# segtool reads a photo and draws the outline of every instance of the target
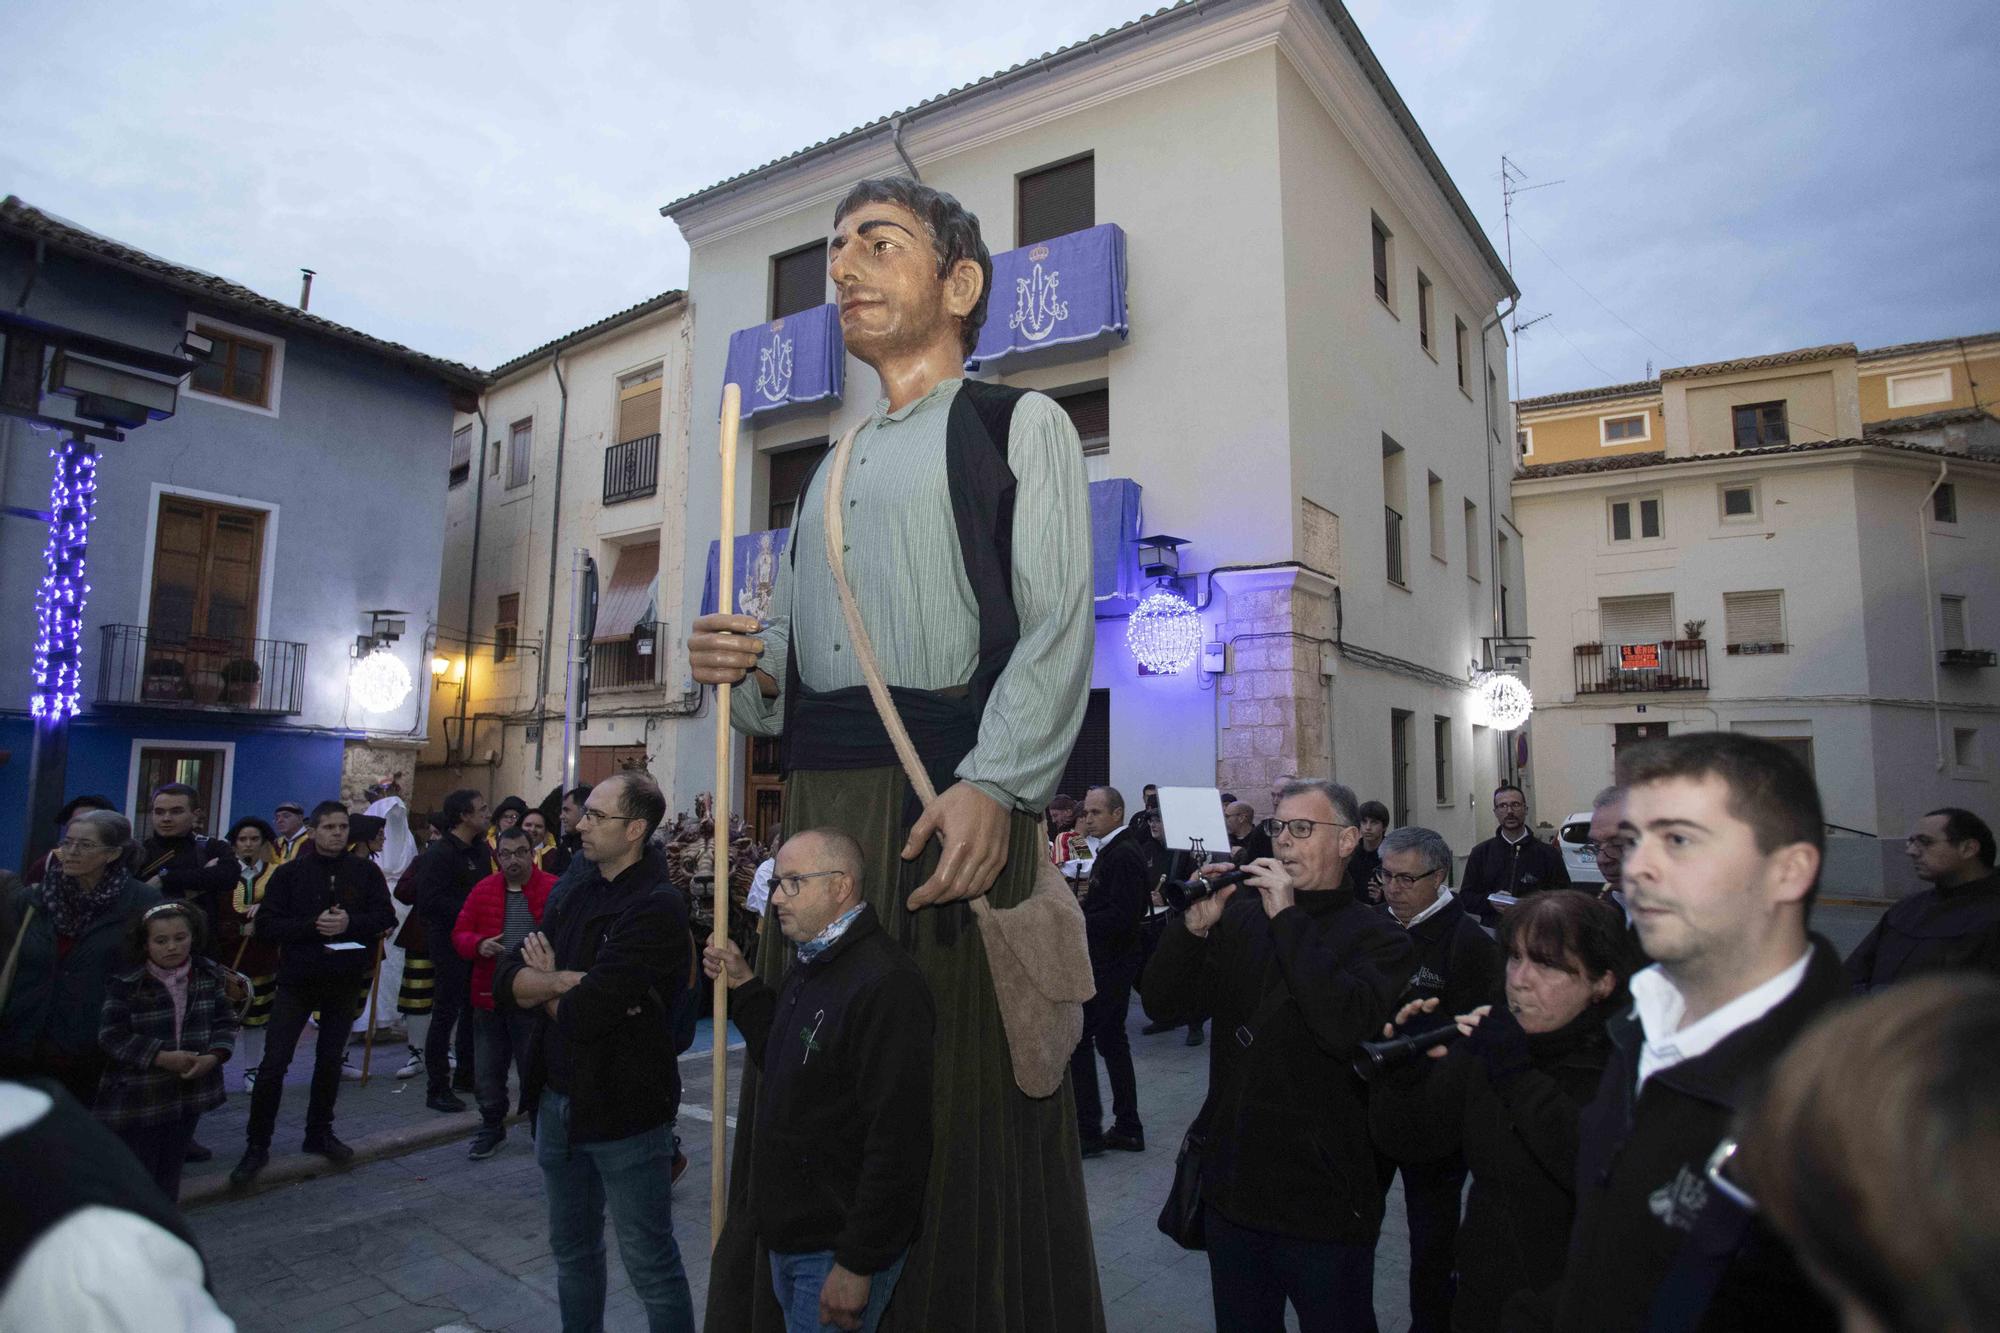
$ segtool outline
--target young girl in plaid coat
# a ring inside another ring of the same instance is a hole
[[[200,954],[207,937],[207,920],[199,907],[174,900],[148,909],[134,927],[132,943],[144,961],[138,969],[111,978],[101,1018],[99,1041],[112,1060],[100,1084],[94,1114],[127,1144],[170,1200],[177,1200],[185,1153],[200,1115],[224,1103],[221,1066],[232,1053],[239,1020],[220,965]]]

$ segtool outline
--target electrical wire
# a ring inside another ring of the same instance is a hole
[[[1683,359],[1676,353],[1670,351],[1639,330],[1606,304],[1564,268],[1535,238],[1516,222],[1514,226],[1551,264],[1603,310],[1632,333],[1666,356],[1678,361]]]

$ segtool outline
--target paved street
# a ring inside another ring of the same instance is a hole
[[[240,1199],[194,1204],[189,1215],[207,1251],[217,1296],[243,1329],[307,1333],[349,1328],[394,1333],[436,1329],[551,1330],[557,1328],[554,1264],[547,1245],[541,1181],[525,1129],[516,1127],[499,1156],[480,1164],[465,1159],[473,1116],[443,1117],[424,1109],[422,1083],[378,1076],[365,1090],[349,1082],[341,1092],[339,1131],[353,1143],[433,1132],[446,1120],[459,1131],[448,1141]],[[1143,1017],[1134,1005],[1131,1028],[1149,1150],[1142,1154],[1113,1153],[1084,1163],[1099,1267],[1111,1330],[1190,1331],[1210,1328],[1206,1256],[1181,1251],[1156,1232],[1153,1222],[1170,1181],[1173,1147],[1198,1106],[1207,1080],[1207,1050],[1184,1046],[1180,1033],[1138,1036]],[[680,1129],[692,1164],[675,1191],[676,1225],[699,1312],[706,1288],[709,1056],[699,1049],[682,1060],[686,1091]],[[1383,1333],[1407,1329],[1405,1236],[1399,1187],[1392,1195],[1378,1256],[1377,1305]],[[190,1177],[190,1198],[232,1164],[240,1148],[246,1099],[232,1093],[230,1105],[204,1120],[201,1139],[216,1150],[217,1161]],[[1828,904],[1816,913],[1814,925],[1846,953],[1866,931],[1880,910]],[[608,1330],[644,1330],[644,1318],[619,1265],[613,1239]],[[295,1152],[304,1109],[304,1055],[295,1064],[274,1150]],[[383,1051],[382,1068],[400,1065],[400,1051]],[[730,1053],[732,1086],[742,1056]]]

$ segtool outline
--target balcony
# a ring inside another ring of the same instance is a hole
[[[660,684],[666,628],[663,623],[643,622],[636,626],[631,637],[597,642],[592,645],[590,689],[593,695],[607,690],[635,690],[655,688]]]
[[[102,627],[96,702],[100,707],[131,707],[276,716],[302,712],[307,645],[294,642],[156,633],[143,626],[109,625]]]
[[[606,450],[604,462],[603,503],[607,505],[653,496],[657,488],[660,437],[657,433],[620,443]]]
[[[1575,693],[1579,696],[1589,695],[1692,691],[1709,689],[1706,640],[1685,639],[1626,645],[1591,643],[1574,646]]]

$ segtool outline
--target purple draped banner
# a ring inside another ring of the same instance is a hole
[[[1068,355],[1086,354],[1125,341],[1128,331],[1125,302],[1126,269],[1124,232],[1115,224],[1108,223],[993,256],[993,281],[988,314],[975,351],[965,364],[969,372],[978,373],[1038,359],[1033,354],[1062,346]]]
[[[829,303],[776,320],[736,331],[729,340],[724,382],[741,386],[743,420],[794,405],[820,402],[839,403],[844,387],[845,350],[836,306]]]

